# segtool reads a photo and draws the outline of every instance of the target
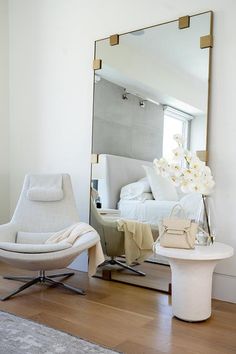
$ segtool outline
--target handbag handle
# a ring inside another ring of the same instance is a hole
[[[180,208],[183,213],[185,218],[186,218],[186,215],[184,210],[181,204],[177,203],[172,209],[170,214],[170,218],[171,217],[174,211],[177,207]],[[164,229],[162,233],[159,233],[159,234],[156,240],[153,244],[153,250],[155,253],[155,247],[159,242],[159,241],[162,236],[164,232]],[[160,232],[160,228],[159,226],[159,230]],[[188,239],[188,234],[187,237]]]
[[[185,211],[181,204],[177,203],[172,209],[170,215],[170,217],[172,217],[175,209],[179,208],[182,212],[185,218],[187,219]]]

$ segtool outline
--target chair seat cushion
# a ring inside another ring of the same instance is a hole
[[[66,242],[63,242],[51,244],[28,244],[4,242],[0,242],[0,249],[7,251],[19,253],[33,253],[37,254],[42,253],[47,253],[61,251],[72,247],[72,245]]]
[[[16,241],[16,243],[25,244],[44,244],[48,239],[50,237],[54,234],[53,232],[43,233],[28,232],[18,231]]]

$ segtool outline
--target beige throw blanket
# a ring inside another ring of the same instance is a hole
[[[97,233],[95,229],[86,223],[80,222],[79,223],[71,225],[71,226],[52,235],[45,243],[53,243],[66,242],[72,245],[76,242],[77,239],[83,235],[92,231],[93,232]],[[100,241],[100,239],[96,244],[88,249],[89,261],[89,263],[88,272],[90,276],[94,275],[96,272],[97,267],[105,261]]]
[[[130,264],[135,261],[139,263],[144,261],[146,259],[153,253],[152,248],[154,242],[152,233],[151,228],[149,224],[140,223],[136,221],[132,220],[117,220],[117,227],[119,231],[123,231],[125,235],[124,240],[124,244],[126,260],[127,264]]]

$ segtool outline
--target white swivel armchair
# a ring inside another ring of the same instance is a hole
[[[62,175],[29,175],[25,177],[22,191],[14,214],[10,223],[4,225],[0,225],[0,260],[5,262],[17,268],[21,268],[26,270],[39,272],[38,276],[34,278],[26,276],[6,276],[3,278],[25,282],[21,287],[1,299],[6,300],[27,288],[39,282],[58,286],[72,290],[79,294],[85,294],[82,289],[72,287],[59,281],[55,281],[54,278],[72,276],[73,272],[62,273],[60,274],[46,275],[45,271],[66,268],[79,254],[100,242],[99,235],[94,231],[89,232],[79,237],[75,243],[69,248],[59,244],[43,244],[52,234],[78,222],[78,214],[74,199],[70,177],[69,175],[64,174]]]

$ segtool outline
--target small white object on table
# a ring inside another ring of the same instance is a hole
[[[222,243],[216,242],[208,246],[196,246],[196,248],[191,250],[187,249],[165,248],[157,244],[155,250],[156,254],[166,257],[170,264],[172,275],[172,307],[174,316],[180,319],[193,322],[205,320],[211,316],[212,277],[214,269],[218,261],[233,256],[234,252],[232,247]]]

